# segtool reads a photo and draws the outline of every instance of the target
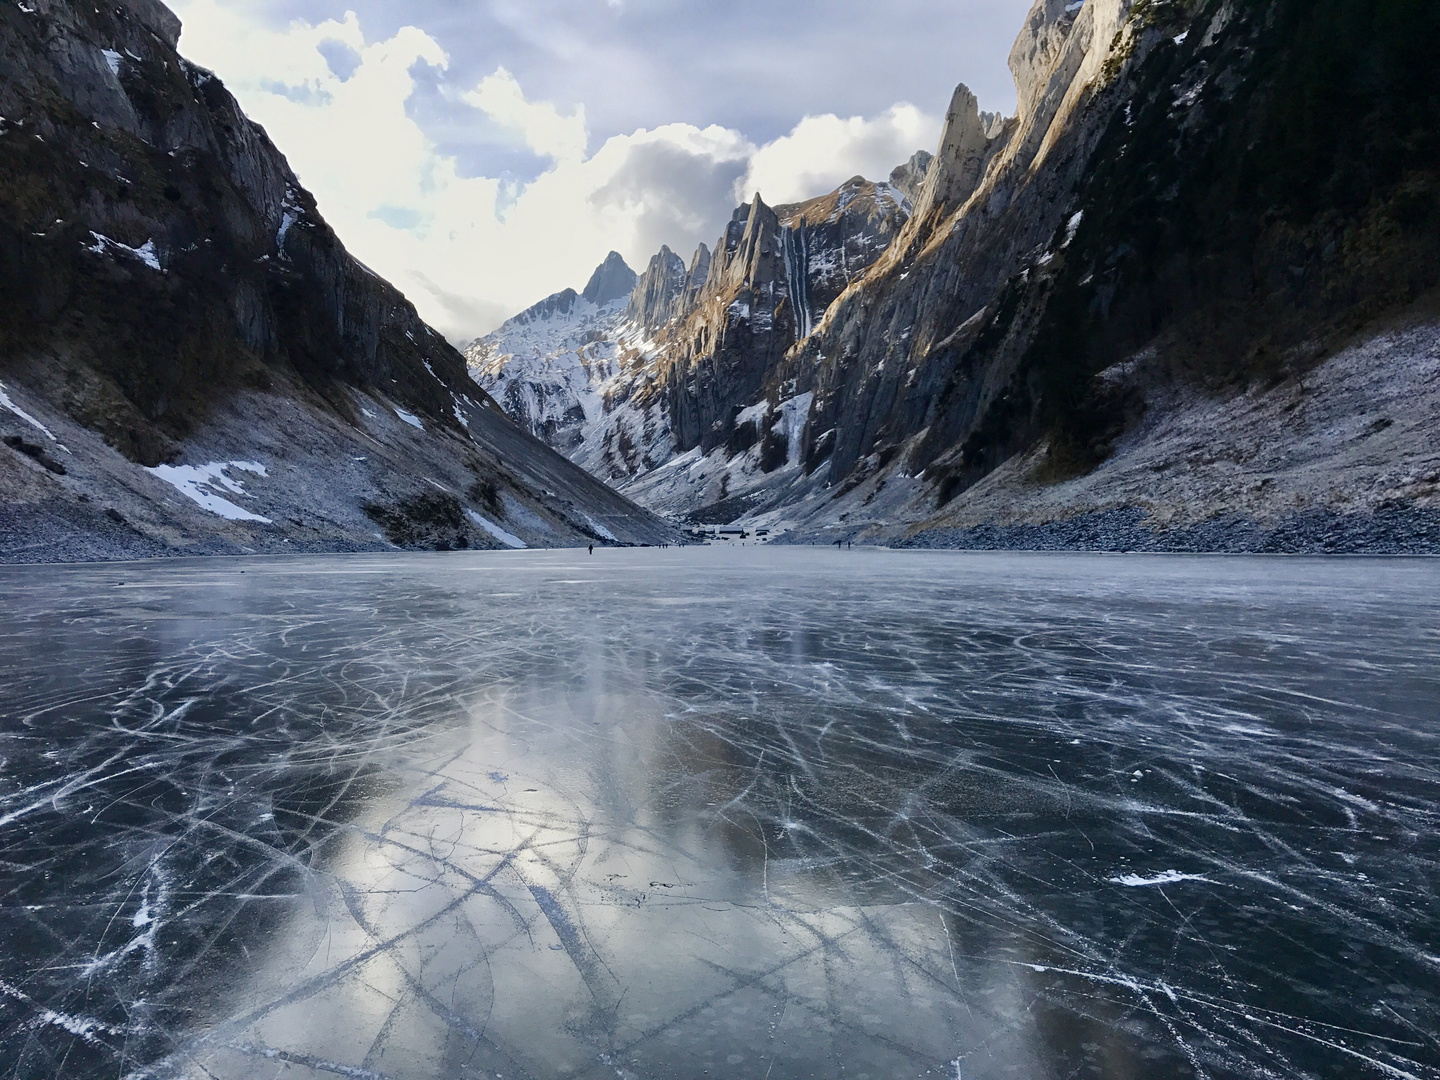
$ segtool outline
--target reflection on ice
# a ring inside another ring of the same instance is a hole
[[[0,636],[0,845],[6,901],[0,912],[0,1067],[15,1077],[957,1077],[1440,1077],[1440,926],[1437,922],[1436,563],[985,556],[740,549],[334,558],[3,571],[0,601],[15,616]]]

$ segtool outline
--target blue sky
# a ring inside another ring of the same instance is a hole
[[[174,0],[185,26],[181,52],[221,75],[249,113],[267,128],[351,250],[406,291],[427,319],[457,342],[486,331],[507,315],[557,288],[579,284],[610,248],[618,249],[637,270],[663,241],[687,257],[697,241],[713,242],[736,201],[758,189],[770,203],[822,193],[857,171],[877,179],[916,149],[932,149],[954,84],[967,82],[987,110],[1014,111],[1014,89],[1005,62],[1030,0],[828,0],[736,0],[723,4],[673,0]]]

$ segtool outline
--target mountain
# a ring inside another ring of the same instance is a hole
[[[770,207],[759,197],[737,209],[713,251],[702,243],[688,265],[667,247],[652,258],[624,306],[564,302],[562,292],[523,312],[465,350],[472,374],[520,424],[623,492],[635,491],[651,508],[684,516],[731,497],[732,489],[798,463],[773,424],[758,438],[755,417],[739,418],[746,407],[760,400],[767,378],[798,339],[810,332],[829,305],[881,255],[909,218],[910,200],[897,186],[855,177],[828,194],[799,204]],[[682,459],[692,465],[708,454],[705,464],[681,474],[669,468]],[[920,154],[907,166],[923,168],[930,155]],[[780,410],[792,419],[799,414],[792,404]]]
[[[704,521],[738,520],[788,529],[795,540],[858,538],[892,543],[1249,550],[1440,550],[1440,453],[1432,438],[1440,412],[1434,381],[1440,342],[1440,96],[1431,89],[1440,47],[1440,7],[1418,0],[1036,0],[1009,55],[1019,103],[1013,118],[983,114],[969,89],[957,87],[933,159],[913,158],[884,186],[906,209],[867,237],[858,272],[825,285],[813,271],[846,245],[821,237],[819,208],[795,229],[793,209],[740,209],[718,245],[703,293],[620,364],[570,453],[642,503]]]
[[[637,276],[617,252],[612,251],[592,275],[582,294],[585,300],[598,306],[605,306],[616,300],[627,298],[636,286]]]
[[[1079,7],[1038,1],[1011,54],[1021,110],[1006,130],[995,132],[960,92],[912,222],[856,292],[832,309],[823,328],[788,357],[787,373],[816,394],[807,429],[806,466],[831,486],[813,498],[801,536],[854,535],[917,543],[1052,542],[1073,546],[1312,550],[1411,549],[1435,545],[1437,456],[1425,435],[1437,419],[1435,394],[1406,392],[1433,361],[1438,334],[1423,295],[1438,281],[1437,98],[1414,93],[1436,52],[1434,5],[1265,2],[1152,3],[1091,0]]]
[[[0,7],[0,438],[0,559],[29,560],[194,553],[579,544],[595,538],[654,543],[674,533],[515,425],[467,374],[464,358],[422,322],[403,296],[348,254],[264,132],[245,117],[218,79],[175,53],[181,24],[158,0],[131,0],[98,8],[53,0]],[[605,267],[590,285],[599,297],[627,296],[634,283],[621,263]]]

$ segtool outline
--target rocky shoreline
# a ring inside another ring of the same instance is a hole
[[[1365,513],[1343,514],[1330,511],[1308,511],[1274,522],[1262,522],[1233,514],[1198,523],[1161,529],[1148,524],[1149,514],[1140,507],[1111,510],[1040,524],[983,525],[966,528],[931,529],[890,543],[893,548],[916,549],[1339,555],[1440,555],[1440,510],[1402,505]]]

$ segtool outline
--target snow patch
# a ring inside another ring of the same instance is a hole
[[[466,508],[464,513],[472,522],[484,530],[497,540],[513,549],[523,549],[527,546],[524,541],[473,510]]]
[[[737,414],[735,418],[736,427],[752,422],[758,424],[762,423],[770,411],[770,406],[767,399],[762,400]]]
[[[281,258],[288,258],[285,253],[284,248],[285,241],[289,231],[300,218],[300,209],[298,195],[294,188],[287,184],[285,196],[281,204],[282,215],[281,222],[276,234],[276,245]]]
[[[182,494],[209,512],[233,521],[252,521],[269,524],[270,519],[251,513],[223,497],[219,491],[242,496],[246,494],[241,483],[225,474],[230,468],[264,477],[268,474],[264,466],[256,462],[233,461],[208,463],[200,466],[178,466],[162,465],[144,470],[175,487]]]
[[[392,406],[393,411],[403,422],[417,429],[424,430],[421,420],[415,415],[395,406]]]
[[[593,532],[604,539],[617,543],[617,539],[613,533],[588,514],[581,512],[581,515],[588,524]]]
[[[12,413],[38,430],[58,445],[58,441],[48,427],[14,403],[7,393],[7,389],[4,383],[0,381],[0,406]],[[60,449],[65,449],[62,445]]]
[[[122,58],[120,53],[109,49],[103,49],[102,53],[113,75],[118,77]]]
[[[96,240],[95,244],[84,249],[101,255],[113,252],[123,253],[138,259],[155,271],[161,271],[162,268],[153,239],[149,239],[139,248],[128,246],[91,230],[91,236]]]

